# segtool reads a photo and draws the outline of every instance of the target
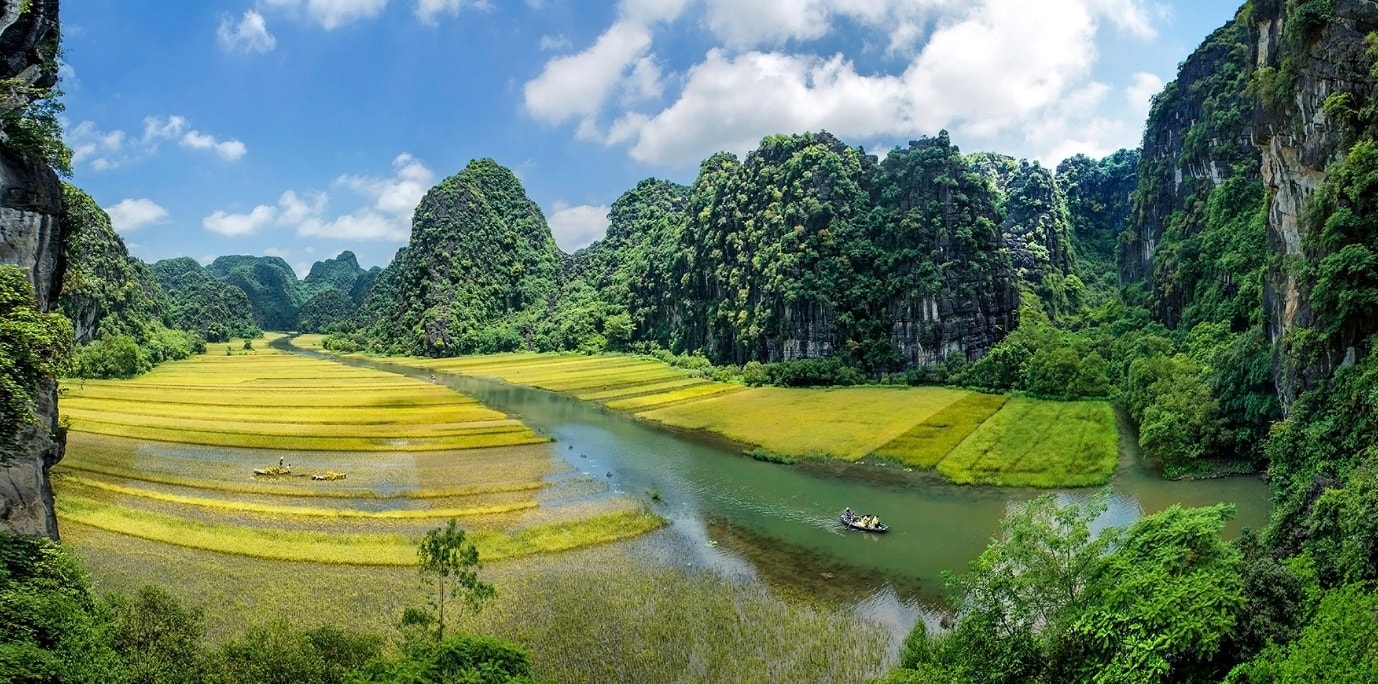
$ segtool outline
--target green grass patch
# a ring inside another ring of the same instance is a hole
[[[1004,406],[1008,396],[972,393],[959,399],[916,425],[908,431],[876,450],[874,455],[895,460],[919,468],[933,468],[969,435]]]
[[[173,545],[263,559],[325,564],[412,566],[416,563],[416,540],[401,534],[327,533],[296,530],[272,530],[201,521],[111,505],[78,496],[68,495],[56,499],[58,518],[112,532]],[[638,536],[663,526],[664,520],[644,510],[621,510],[580,520],[532,527],[513,533],[475,531],[471,536],[485,561],[573,549]]]
[[[1094,486],[1108,481],[1117,462],[1118,432],[1112,408],[1105,402],[1060,402],[1014,397],[998,412],[974,431],[937,465],[938,472],[955,483],[1047,487]]]

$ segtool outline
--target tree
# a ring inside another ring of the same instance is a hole
[[[494,587],[479,580],[477,572],[481,567],[478,551],[473,542],[467,539],[465,531],[458,528],[455,519],[451,519],[444,528],[431,529],[424,536],[418,549],[419,571],[424,580],[435,582],[436,598],[433,605],[436,610],[437,642],[444,639],[446,598],[461,599],[464,605],[477,612],[481,609],[484,603],[495,595]]]

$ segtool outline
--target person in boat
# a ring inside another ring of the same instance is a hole
[[[850,523],[854,521],[855,515],[849,507],[845,507],[843,512],[842,517],[844,521]]]

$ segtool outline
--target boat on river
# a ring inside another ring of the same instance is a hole
[[[888,527],[886,524],[877,522],[875,527],[870,527],[863,525],[860,521],[864,516],[857,516],[849,520],[844,515],[839,519],[844,525],[850,528],[862,531],[877,533],[883,533],[888,531]]]

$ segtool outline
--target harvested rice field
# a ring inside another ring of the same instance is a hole
[[[744,446],[793,459],[833,459],[854,463],[869,458],[895,462],[914,469],[934,470],[954,483],[1046,487],[1087,486],[1106,483],[1117,464],[1117,429],[1113,412],[1106,402],[1056,402],[937,387],[751,388],[708,380],[655,360],[630,356],[517,353],[442,359],[388,359],[394,363],[441,372],[487,377],[567,394],[668,427],[710,434]]]

